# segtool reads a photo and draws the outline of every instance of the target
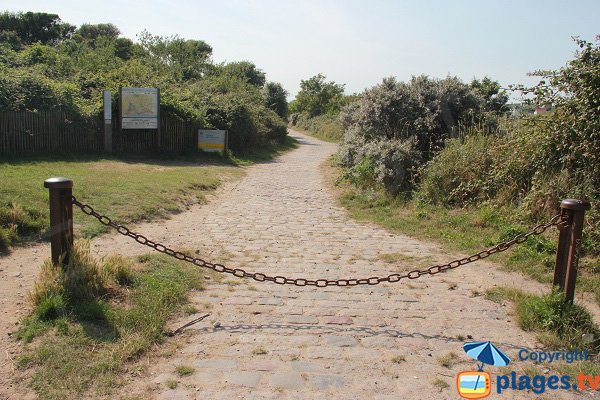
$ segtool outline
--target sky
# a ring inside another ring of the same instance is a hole
[[[465,81],[489,76],[505,87],[510,84],[532,84],[536,81],[526,73],[539,69],[557,69],[573,58],[576,47],[571,37],[576,35],[591,42],[600,32],[600,0],[564,1],[482,1],[329,0],[250,0],[172,1],[154,0],[101,1],[63,0],[43,1],[21,0],[1,0],[0,10],[48,12],[58,14],[62,20],[78,26],[84,23],[114,23],[124,36],[135,40],[137,34],[144,30],[156,35],[204,40],[213,47],[213,61],[218,62],[250,60],[266,73],[268,80],[280,82],[293,98],[299,89],[300,81],[322,72],[330,80],[346,85],[346,94],[358,93],[380,82],[384,77],[395,76],[398,80],[407,81],[414,75],[424,74],[438,78],[457,76]]]

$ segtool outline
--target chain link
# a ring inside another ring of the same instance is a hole
[[[549,227],[556,226],[561,229],[569,224],[568,218],[565,214],[553,216],[549,222],[535,226],[529,232],[516,235],[513,239],[506,241],[467,257],[457,259],[445,264],[434,265],[426,269],[414,270],[404,274],[393,274],[383,277],[340,279],[330,280],[324,279],[312,280],[301,278],[289,278],[281,276],[271,276],[257,272],[248,272],[240,268],[232,269],[220,264],[206,261],[172,249],[162,244],[150,240],[143,235],[134,232],[125,226],[116,223],[110,218],[95,211],[91,206],[81,203],[73,196],[71,202],[85,214],[94,217],[102,224],[112,228],[122,235],[133,239],[140,244],[147,246],[159,252],[173,257],[179,260],[191,263],[199,267],[211,269],[217,272],[230,274],[240,278],[250,278],[259,282],[271,282],[282,285],[309,286],[321,287],[338,286],[375,285],[385,282],[396,283],[403,279],[416,279],[425,275],[433,275],[484,259],[495,253],[506,251],[513,246],[525,242],[531,235],[542,235]]]

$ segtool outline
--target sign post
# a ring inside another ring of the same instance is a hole
[[[219,152],[223,153],[227,150],[228,136],[228,132],[225,130],[208,130],[198,129],[198,149],[207,152]]]
[[[120,106],[121,130],[146,129],[157,130],[157,147],[160,152],[161,146],[160,115],[160,93],[158,88],[138,88],[122,87],[120,90]]]
[[[110,91],[104,91],[103,96],[104,118],[104,150],[107,152],[112,152],[112,97]]]

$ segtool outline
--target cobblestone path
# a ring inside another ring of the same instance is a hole
[[[548,288],[519,275],[500,271],[490,262],[480,262],[442,274],[393,284],[344,288],[301,288],[229,278],[208,284],[206,290],[190,294],[200,313],[211,312],[210,318],[187,329],[181,336],[171,340],[161,349],[178,347],[172,354],[147,358],[148,373],[128,375],[125,387],[113,398],[212,399],[456,399],[455,379],[458,371],[475,369],[477,365],[462,352],[463,341],[491,340],[511,357],[516,371],[532,365],[516,360],[519,347],[536,347],[535,337],[518,329],[510,313],[510,304],[498,305],[482,297],[486,289],[496,285],[523,288],[531,292],[547,292]],[[249,167],[247,177],[224,188],[209,204],[194,207],[165,221],[136,225],[135,230],[172,247],[198,250],[202,258],[273,275],[319,279],[382,276],[457,258],[433,244],[388,232],[376,226],[351,220],[337,203],[319,168],[335,150],[335,146],[295,132],[290,133],[300,141],[300,147],[270,162]],[[37,273],[37,267],[49,253],[48,244],[19,249],[1,260],[2,285],[19,285],[21,300]],[[113,233],[93,240],[93,253],[102,256],[112,252],[135,256],[149,250]],[[494,398],[545,398],[529,392],[511,392]],[[3,377],[10,377],[11,358],[8,351],[0,366]],[[194,367],[193,374],[180,378],[174,369],[181,365]],[[573,393],[553,390],[549,398],[572,398]],[[189,316],[172,324],[179,326],[193,318]],[[1,298],[2,305],[15,299]]]
[[[478,263],[448,273],[395,284],[349,288],[299,288],[230,278],[192,296],[197,308],[211,312],[210,320],[221,324],[216,328],[207,320],[188,329],[176,354],[152,363],[150,377],[132,384],[127,390],[167,399],[456,399],[455,379],[457,371],[472,370],[477,366],[462,351],[463,341],[491,340],[515,359],[519,346],[536,347],[535,338],[517,328],[509,313],[509,306],[501,307],[480,295],[492,285],[539,285],[524,280],[521,276],[499,271],[489,263]],[[212,204],[182,218],[166,222],[159,232],[153,229],[153,236],[188,247],[208,249],[228,265],[271,274],[309,278],[368,277],[449,260],[454,256],[433,245],[349,219],[326,188],[319,167],[336,150],[334,146],[292,131],[301,144],[300,148],[284,155],[273,162],[252,167],[246,178]],[[177,365],[193,366],[194,374],[181,378],[175,372]],[[520,398],[541,398],[531,393],[512,393]],[[176,389],[167,388],[168,381],[178,381]]]

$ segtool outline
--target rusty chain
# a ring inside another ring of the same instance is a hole
[[[395,283],[403,279],[416,279],[424,275],[433,275],[486,258],[495,253],[506,251],[513,246],[525,242],[531,235],[539,235],[545,232],[550,226],[556,226],[560,228],[568,223],[565,215],[555,215],[549,222],[535,226],[529,232],[516,235],[513,239],[506,241],[467,257],[457,259],[445,264],[432,266],[426,269],[411,271],[405,274],[393,274],[383,277],[375,277],[356,279],[340,279],[330,280],[324,279],[312,280],[300,278],[287,278],[283,276],[271,276],[261,273],[248,272],[240,268],[229,268],[221,264],[208,262],[199,258],[190,256],[182,252],[176,251],[162,244],[150,240],[143,235],[133,232],[128,228],[114,222],[108,216],[97,213],[91,206],[81,203],[72,195],[72,204],[80,208],[84,214],[94,217],[102,224],[112,228],[122,235],[130,237],[140,244],[148,246],[159,252],[173,257],[179,260],[189,262],[197,266],[210,269],[220,273],[227,273],[240,278],[250,278],[260,282],[265,281],[283,285],[288,284],[298,286],[313,286],[318,287],[339,286],[375,285],[385,282]]]

